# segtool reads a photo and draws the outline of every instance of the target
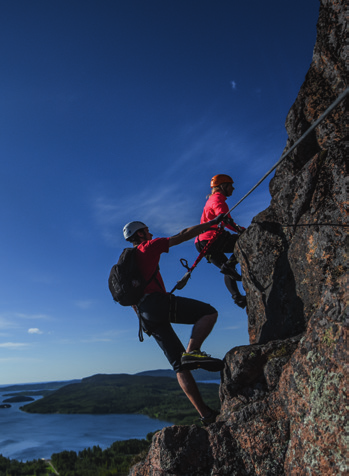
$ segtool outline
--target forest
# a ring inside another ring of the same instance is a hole
[[[73,451],[65,451],[51,456],[52,463],[61,476],[96,476],[127,475],[130,467],[142,459],[148,451],[154,433],[149,433],[145,439],[141,440],[133,439],[114,442],[110,447],[103,451],[98,445],[84,450],[77,453]]]
[[[181,389],[175,379],[167,377],[157,378],[157,377],[122,374],[115,375],[97,375],[84,379],[79,383],[71,384],[61,388],[47,396],[20,408],[25,411],[32,413],[102,414],[143,414],[153,418],[178,424],[192,424],[198,422],[198,414]],[[218,393],[218,385],[214,384],[198,383],[199,388],[205,402],[212,408],[219,410],[220,404]]]
[[[0,476],[46,476],[53,473],[45,461],[40,459],[27,462],[22,462],[4,457],[0,454]]]
[[[144,440],[133,439],[115,442],[108,448],[104,451],[98,446],[93,446],[77,453],[74,451],[66,451],[52,454],[50,461],[60,476],[109,476],[113,475],[124,476],[128,474],[129,468],[143,458],[148,450],[154,433],[149,433]],[[23,463],[16,460],[11,460],[0,455],[0,476],[46,476],[55,474],[51,465],[46,460],[35,460]]]

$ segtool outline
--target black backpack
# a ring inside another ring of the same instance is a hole
[[[128,306],[137,305],[144,294],[144,290],[146,287],[155,276],[159,268],[158,267],[152,277],[147,282],[141,274],[137,264],[136,253],[137,247],[125,248],[121,254],[117,263],[111,269],[108,281],[109,289],[114,300],[123,306]]]

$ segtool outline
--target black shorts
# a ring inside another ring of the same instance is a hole
[[[209,248],[205,256],[208,262],[212,263],[216,266],[220,268],[228,259],[225,253],[233,253],[236,242],[239,236],[236,234],[232,234],[225,230],[212,244]],[[196,248],[200,253],[209,241],[204,241],[197,241],[195,244]]]
[[[203,316],[217,313],[216,309],[209,304],[196,300],[163,293],[154,293],[147,296],[143,302],[138,306],[142,319],[142,324],[145,331],[154,337],[160,347],[171,365],[177,373],[180,369],[181,355],[186,350],[172,327],[171,323],[186,324],[194,324]]]

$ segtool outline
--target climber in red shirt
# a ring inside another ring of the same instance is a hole
[[[184,229],[176,235],[165,238],[154,238],[146,225],[142,222],[136,221],[128,223],[123,230],[124,238],[137,248],[136,260],[140,271],[147,283],[143,296],[136,306],[133,306],[140,320],[142,328],[148,335],[153,336],[176,373],[179,384],[200,415],[202,424],[207,425],[214,422],[218,413],[205,404],[191,372],[195,369],[200,368],[211,371],[221,371],[224,365],[222,360],[212,357],[201,350],[201,345],[214,327],[218,314],[216,309],[207,303],[172,294],[167,292],[159,269],[159,261],[163,253],[168,253],[170,248],[189,240],[204,232],[222,221],[223,214],[208,222]],[[171,324],[185,324],[193,325],[191,336],[186,350]]]
[[[233,234],[224,230],[216,240],[212,244],[208,250],[206,257],[207,261],[218,267],[224,275],[224,281],[226,286],[231,294],[234,301],[239,307],[246,308],[246,296],[241,295],[236,281],[241,281],[241,277],[235,269],[237,262],[234,252],[234,249],[238,236],[246,229],[235,224],[229,213],[229,209],[226,203],[227,197],[231,196],[234,190],[232,177],[224,174],[220,174],[214,176],[211,180],[211,193],[205,205],[201,218],[201,223],[205,223],[213,219],[223,213],[228,215],[224,219],[225,227],[235,233]],[[217,225],[196,237],[195,244],[198,251],[202,250],[208,242],[214,235],[217,229]],[[225,253],[231,253],[229,260]]]

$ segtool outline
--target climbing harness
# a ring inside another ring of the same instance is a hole
[[[342,102],[349,93],[349,87],[341,93],[338,97],[325,111],[307,130],[281,157],[276,163],[257,183],[250,191],[246,194],[232,207],[229,210],[225,215],[226,217],[261,184],[281,163],[309,134],[311,132],[325,119],[340,102]],[[216,232],[200,253],[191,268],[189,268],[187,260],[183,259],[180,260],[181,264],[187,269],[187,273],[178,281],[173,289],[172,288],[171,295],[176,289],[181,290],[187,283],[193,270],[205,255],[212,244],[224,230],[224,226],[219,225]]]
[[[211,246],[224,231],[224,227],[220,225],[216,230],[214,234],[204,247],[191,267],[189,268],[188,262],[184,258],[180,259],[181,265],[187,269],[187,271],[183,277],[179,280],[171,291],[171,295],[176,289],[180,290],[186,285],[190,277],[192,272],[197,265],[206,254],[208,250]]]

